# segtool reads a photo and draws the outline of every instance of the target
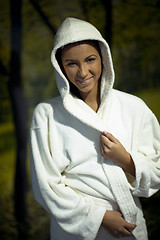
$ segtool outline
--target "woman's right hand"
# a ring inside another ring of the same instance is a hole
[[[131,230],[134,230],[136,226],[136,224],[133,224],[128,222],[124,219],[122,215],[119,211],[107,210],[104,216],[102,224],[111,234],[112,235],[117,238],[123,237],[130,236],[132,235]]]

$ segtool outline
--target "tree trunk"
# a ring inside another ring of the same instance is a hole
[[[10,71],[10,76],[9,80],[8,85],[12,107],[14,124],[15,125],[16,145],[17,143],[16,156],[15,176],[14,195],[15,217],[17,221],[19,234],[19,239],[25,239],[25,229],[24,231],[25,226],[25,222],[27,213],[26,202],[27,180],[26,162],[27,152],[27,113],[21,83],[21,60],[22,38],[22,33],[21,14],[22,0],[10,0],[11,27],[11,48]]]
[[[101,0],[103,4],[105,9],[106,9],[106,19],[105,23],[106,21],[105,34],[105,38],[111,49],[112,35],[112,0]]]

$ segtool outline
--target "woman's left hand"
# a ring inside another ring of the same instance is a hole
[[[100,137],[100,147],[102,156],[106,159],[109,159],[115,162],[121,167],[123,168],[123,170],[129,173],[134,176],[135,176],[135,168],[134,163],[130,155],[123,146],[111,133],[103,132]]]

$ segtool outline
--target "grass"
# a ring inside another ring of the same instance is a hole
[[[6,123],[0,125],[0,239],[7,240],[18,240],[18,235],[16,223],[14,215],[14,200],[13,196],[15,168],[15,159],[16,149],[14,129],[13,123]],[[49,230],[49,220],[48,216],[44,210],[36,203],[33,197],[32,190],[30,184],[27,194],[28,220],[29,225],[28,232],[28,240],[32,240],[36,239],[43,240],[48,240]],[[29,175],[29,158],[27,163],[28,171],[28,177]]]
[[[6,198],[11,194],[13,187],[14,170],[15,160],[15,143],[14,128],[12,123],[6,123],[8,124],[4,124],[0,125],[0,154],[1,152],[0,160],[1,158],[0,165],[0,180],[1,198],[4,202]]]
[[[156,116],[160,123],[160,88],[156,88],[158,89],[146,89],[136,93],[136,95],[142,99],[148,106],[153,112]]]
[[[18,235],[14,215],[13,191],[15,164],[15,160],[16,146],[15,141],[14,128],[13,123],[6,123],[0,125],[0,238],[4,240],[16,240]],[[36,239],[43,240],[47,240],[49,233],[49,220],[48,216],[45,212],[34,200],[32,193],[31,187],[30,185],[27,195],[28,216],[28,220],[30,227],[28,230],[28,240],[32,240]],[[160,215],[160,211],[157,206],[160,198],[160,193],[158,193],[149,199],[142,199],[142,202],[147,223],[149,231],[150,240],[157,239],[155,237],[159,230],[157,226],[159,226],[160,222],[159,215]],[[143,99],[155,114],[160,122],[160,89],[156,89],[146,90],[136,93],[136,95]],[[28,169],[28,176],[29,174],[29,167]]]

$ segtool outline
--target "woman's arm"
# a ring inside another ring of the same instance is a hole
[[[92,199],[88,197],[84,197],[65,184],[63,180],[63,169],[60,170],[56,163],[58,160],[62,162],[62,159],[55,160],[52,155],[50,149],[49,139],[48,124],[48,120],[46,114],[43,109],[39,108],[36,112],[33,117],[30,139],[30,148],[31,152],[30,156],[32,185],[35,198],[39,203],[50,215],[54,216],[58,224],[62,230],[72,235],[74,239],[83,239],[90,240],[95,238],[101,224],[106,208],[103,206],[96,205]]]
[[[148,197],[152,195],[157,192],[160,188],[160,127],[158,122],[156,118],[149,108],[144,104],[143,109],[143,119],[141,119],[141,125],[139,128],[138,134],[133,137],[132,142],[132,148],[129,153],[125,149],[117,139],[109,133],[102,133],[101,135],[100,144],[101,152],[104,158],[109,159],[115,162],[127,173],[131,174],[135,179],[132,184],[132,192],[135,196],[142,197]]]
[[[133,185],[132,191],[135,196],[144,197],[150,197],[160,189],[160,126],[155,116],[151,111],[151,110],[147,108],[143,115],[143,118],[139,133],[139,138],[135,139],[135,143],[133,143],[132,148],[130,152],[131,155],[135,165],[136,174],[136,178]]]

